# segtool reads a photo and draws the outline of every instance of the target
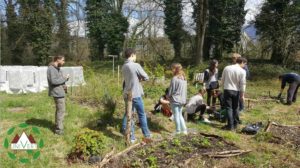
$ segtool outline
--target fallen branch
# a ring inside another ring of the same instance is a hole
[[[235,146],[235,144],[227,141],[222,137],[221,137],[217,135],[212,134],[200,133],[202,135],[206,137],[213,137],[220,140],[224,141],[226,144],[230,145]]]
[[[300,126],[290,125],[281,125],[277,123],[273,122],[270,124],[280,127],[287,127],[300,128]]]
[[[268,132],[270,129],[272,125],[272,122],[270,121],[269,120],[266,128],[265,127],[265,132]]]
[[[138,144],[135,144],[118,153],[112,156],[112,155],[105,160],[105,161],[104,163],[104,158],[102,161],[99,166],[99,168],[102,168],[103,167],[113,159],[119,157],[119,156],[124,154],[137,147],[141,145],[141,143],[136,143]]]
[[[112,151],[105,155],[105,156],[100,163],[98,167],[101,168],[106,164],[108,163],[110,159],[109,159],[113,154],[115,152],[115,148],[113,146]]]
[[[251,152],[251,150],[232,150],[228,151],[216,152],[211,152],[202,154],[202,155],[215,158],[223,158],[236,156]]]

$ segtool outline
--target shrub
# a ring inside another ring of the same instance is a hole
[[[99,132],[85,128],[79,134],[75,136],[74,140],[74,144],[69,155],[69,159],[71,157],[77,156],[76,160],[77,159],[80,159],[86,161],[89,157],[93,156],[102,155],[106,150],[109,145],[108,146],[109,139],[100,132]]]
[[[144,69],[147,74],[151,77],[163,77],[165,74],[165,68],[164,68],[165,66],[158,63],[154,63],[156,64],[152,63],[149,62],[144,64]],[[151,65],[155,65],[156,66],[151,66]]]

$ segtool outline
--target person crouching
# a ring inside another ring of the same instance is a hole
[[[203,97],[206,92],[204,89],[200,89],[197,94],[191,97],[186,106],[186,111],[188,115],[188,119],[190,119],[194,120],[195,117],[198,112],[200,113],[199,117],[199,121],[207,123],[211,123],[210,122],[207,118],[204,117],[205,110],[206,112],[206,107],[208,107],[204,103]]]

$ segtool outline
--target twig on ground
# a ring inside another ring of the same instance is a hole
[[[202,155],[211,157],[216,158],[223,158],[235,156],[240,155],[251,152],[251,150],[230,150],[230,151],[214,152],[210,152],[202,154]]]

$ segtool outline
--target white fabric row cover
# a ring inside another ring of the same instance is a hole
[[[28,93],[35,93],[40,92],[47,89],[48,85],[47,78],[47,66],[43,66],[39,67],[37,66],[0,66],[0,91],[3,91],[9,94]],[[77,86],[85,84],[83,71],[83,67],[80,66],[76,67],[62,67],[61,69],[64,75],[70,74],[69,82],[66,82],[67,86]]]

